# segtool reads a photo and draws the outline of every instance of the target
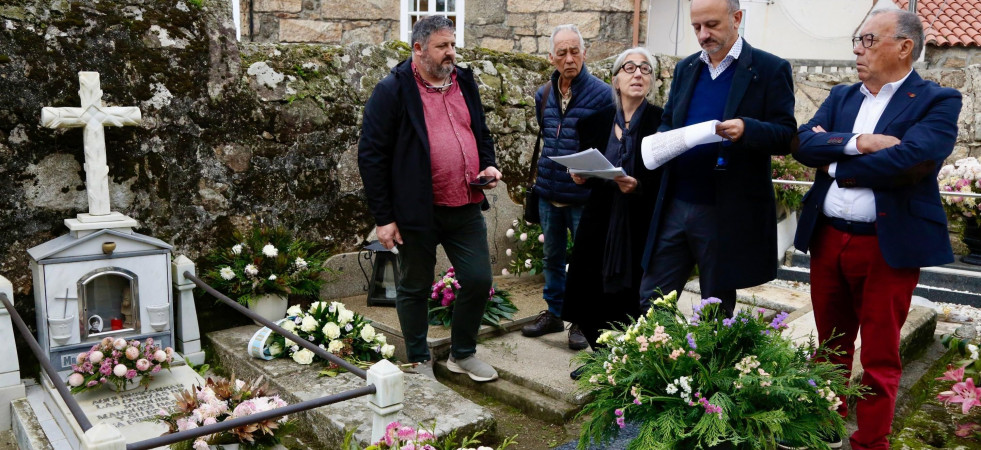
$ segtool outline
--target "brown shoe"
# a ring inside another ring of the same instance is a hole
[[[538,337],[546,334],[560,332],[565,328],[562,320],[548,311],[544,309],[532,324],[527,325],[522,328],[522,335],[529,337]]]
[[[569,328],[568,341],[568,345],[570,349],[575,350],[582,350],[586,349],[589,345],[587,340],[578,325],[572,323]]]

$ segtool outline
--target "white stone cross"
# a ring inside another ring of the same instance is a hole
[[[41,114],[41,125],[50,128],[71,128],[84,127],[83,137],[87,196],[90,216],[108,216],[111,212],[104,129],[105,125],[121,127],[128,125],[138,125],[141,121],[141,113],[138,107],[107,107],[103,106],[98,72],[79,72],[81,107],[43,107]]]

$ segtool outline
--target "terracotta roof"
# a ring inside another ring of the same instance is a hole
[[[923,23],[927,43],[939,46],[954,46],[981,47],[981,0],[918,0],[916,5],[917,13]],[[908,9],[910,0],[893,0],[901,9]]]

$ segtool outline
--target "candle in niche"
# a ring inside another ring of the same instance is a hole
[[[112,320],[111,318],[111,330],[121,330],[123,327],[123,322],[122,320],[117,318],[113,318]]]

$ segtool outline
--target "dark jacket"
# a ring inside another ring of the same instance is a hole
[[[411,67],[410,60],[399,63],[375,88],[364,109],[362,132],[358,146],[358,163],[369,209],[378,226],[395,222],[400,229],[423,230],[433,227],[433,197],[429,141],[421,99]],[[495,164],[493,140],[486,125],[477,85],[471,70],[456,67],[457,80],[471,115],[471,128],[477,143],[480,171]],[[488,209],[486,199],[481,207]]]
[[[633,157],[621,165],[639,181],[639,190],[629,194],[622,194],[615,182],[591,178],[583,185],[589,187],[590,195],[580,220],[566,283],[566,294],[562,314],[564,320],[579,324],[585,330],[606,329],[609,322],[627,323],[627,315],[636,317],[639,305],[637,299],[642,274],[641,259],[655,201],[660,184],[661,169],[649,170],[643,164],[641,153],[641,138],[655,133],[661,122],[662,109],[649,103],[638,121],[630,121],[639,127],[632,151]],[[603,256],[614,196],[622,196],[626,199],[630,221],[628,226],[632,244],[632,288],[616,293],[605,293],[603,285]],[[595,148],[605,154],[614,120],[615,108],[612,106],[579,121],[580,150]]]
[[[820,167],[836,162],[836,178],[841,188],[861,187],[873,189],[876,209],[876,231],[882,256],[888,265],[895,268],[914,268],[931,266],[954,262],[947,229],[946,215],[938,192],[937,174],[946,157],[950,155],[957,137],[957,121],[962,105],[960,92],[924,80],[914,71],[897,90],[876,124],[875,133],[893,136],[901,140],[900,144],[874,153],[854,156],[843,154],[844,147],[855,133],[851,131],[864,98],[860,91],[861,83],[835,86],[814,117],[799,129],[800,146],[793,156],[809,167]],[[794,247],[807,251],[833,179],[826,172],[818,171],[814,185],[805,195]],[[816,133],[810,129],[819,125],[828,132]]]
[[[542,129],[544,143],[539,161],[535,188],[541,198],[561,203],[584,204],[589,195],[589,190],[575,184],[562,165],[551,160],[549,156],[563,156],[575,153],[579,150],[579,138],[575,127],[580,119],[612,106],[613,102],[610,85],[588,73],[588,69],[584,66],[571,84],[572,97],[564,115],[561,111],[561,94],[559,88],[559,71],[554,71],[552,75],[552,88],[544,110],[544,117],[540,116],[542,97],[544,93],[544,86],[539,88],[536,94],[536,115],[539,125]]]
[[[726,170],[712,172],[716,187],[715,202],[720,220],[716,225],[719,244],[716,254],[711,256],[720,260],[720,278],[715,285],[720,289],[735,289],[758,285],[775,278],[777,269],[775,198],[771,178],[771,155],[788,155],[796,124],[794,113],[794,96],[791,66],[787,61],[752,47],[744,40],[740,57],[728,70],[736,70],[726,102],[723,120],[741,118],[746,125],[742,139],[729,146],[727,152],[728,166]],[[691,97],[704,64],[696,53],[677,63],[659,132],[684,126]],[[665,205],[673,193],[667,192],[671,177],[685,175],[674,172],[672,160],[666,165],[645,251],[644,262],[646,268],[652,258]]]

